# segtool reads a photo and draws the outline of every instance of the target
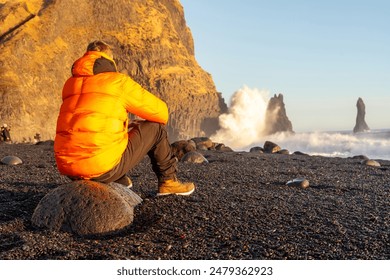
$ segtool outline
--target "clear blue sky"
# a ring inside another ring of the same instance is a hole
[[[355,124],[357,98],[362,97],[366,107],[366,121],[371,129],[390,128],[390,1],[368,0],[327,0],[321,1],[299,0],[179,0],[183,6],[187,25],[191,30],[195,45],[195,56],[201,67],[211,74],[217,88],[221,92],[228,104],[232,94],[244,85],[249,87],[268,90],[271,95],[283,93],[288,116],[292,122],[295,131],[330,130],[352,130]]]

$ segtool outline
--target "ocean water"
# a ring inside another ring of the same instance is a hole
[[[312,155],[317,155],[333,157],[349,157],[357,155],[364,155],[372,159],[377,159],[390,160],[390,129],[380,129],[359,133],[354,133],[350,131],[320,132],[310,132],[290,134],[283,133],[262,137],[253,143],[244,147],[241,147],[242,150],[248,150],[254,146],[263,146],[265,141],[268,140],[278,144],[281,148],[289,150],[291,152],[300,151]]]
[[[269,136],[264,136],[265,120],[265,114],[269,97],[269,92],[265,90],[252,89],[245,86],[235,93],[231,98],[228,113],[222,114],[219,118],[220,130],[210,137],[215,142],[223,143],[236,151],[249,151],[250,147],[259,146],[263,147],[265,141],[271,141],[277,144],[282,148],[293,152],[298,151],[312,155],[319,155],[333,157],[348,157],[358,155],[364,155],[372,159],[379,159],[390,160],[390,129],[378,129],[360,133],[353,133],[353,131],[308,132],[291,134],[281,133]],[[351,120],[351,126],[353,128],[355,120]]]

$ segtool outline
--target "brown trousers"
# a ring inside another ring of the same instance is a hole
[[[164,125],[158,123],[146,121],[138,121],[131,124],[131,128],[128,134],[128,144],[118,165],[106,173],[98,177],[92,179],[92,180],[105,183],[109,183],[117,180],[124,176],[142,160],[147,154],[151,161],[152,169],[155,173],[159,181],[163,181],[169,179],[174,179],[176,175],[177,158],[172,154],[170,144],[168,140],[167,133]]]

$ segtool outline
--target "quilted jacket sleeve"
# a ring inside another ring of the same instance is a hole
[[[129,77],[127,75],[125,83],[125,92],[124,96],[125,106],[127,111],[140,117],[146,120],[160,123],[167,124],[169,116],[167,104],[156,96],[143,88],[137,83]]]

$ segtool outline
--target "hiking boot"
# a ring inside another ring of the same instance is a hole
[[[169,179],[159,183],[157,196],[169,195],[171,194],[187,196],[194,192],[195,188],[195,187],[194,183],[190,182],[182,183],[175,179]]]
[[[128,188],[131,188],[133,185],[131,179],[127,176],[125,175],[120,178],[117,180],[113,182],[119,184],[120,184]]]

